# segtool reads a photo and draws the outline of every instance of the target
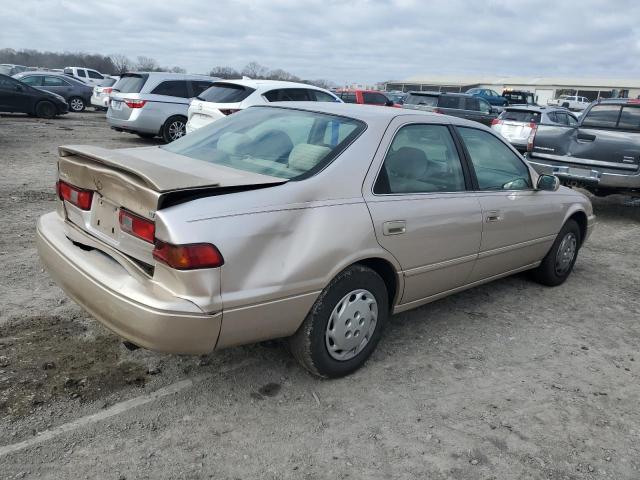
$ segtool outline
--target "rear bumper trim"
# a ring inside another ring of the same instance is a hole
[[[212,314],[204,313],[190,301],[159,291],[158,286],[148,285],[132,276],[113,259],[96,251],[86,251],[73,244],[65,235],[65,223],[55,211],[40,217],[37,226],[36,242],[41,261],[57,284],[75,301],[109,329],[121,337],[143,347],[167,353],[200,354],[211,352],[215,347],[221,327],[222,313]]]
[[[582,168],[578,166],[574,167],[566,165],[551,164],[546,162],[538,162],[537,157],[528,157],[527,160],[538,173],[543,174],[555,175],[562,180],[575,181],[601,188],[612,188],[633,190],[640,189],[640,174],[618,174],[606,172],[591,168],[584,168],[590,171],[589,176],[572,173],[571,168]]]

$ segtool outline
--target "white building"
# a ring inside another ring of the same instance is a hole
[[[442,77],[433,75],[412,77],[406,80],[385,82],[385,91],[401,90],[406,92],[414,90],[429,91],[464,92],[468,89],[476,87],[493,89],[500,94],[504,88],[527,91],[536,94],[538,104],[545,105],[549,99],[557,98],[561,95],[577,95],[586,97],[591,100],[599,98],[638,98],[640,94],[640,79],[584,78],[528,77],[500,77],[460,76]]]

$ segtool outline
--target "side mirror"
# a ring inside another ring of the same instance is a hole
[[[23,90],[24,92],[24,89],[22,85],[16,85],[16,91],[22,92]]]
[[[389,99],[388,99],[385,104],[385,105],[390,107],[394,105],[394,104],[393,100]]]
[[[551,175],[546,175],[544,174],[539,176],[537,183],[536,189],[544,191],[557,191],[560,186],[560,181],[557,176]]]

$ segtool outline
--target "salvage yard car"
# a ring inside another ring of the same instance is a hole
[[[52,118],[58,115],[66,114],[68,110],[68,106],[64,98],[54,93],[34,88],[18,80],[2,74],[0,74],[0,112],[22,113],[43,118]]]
[[[108,150],[93,146],[60,147],[57,210],[38,219],[37,242],[40,258],[56,282],[76,301],[111,330],[136,345],[166,352],[200,354],[227,347],[287,336],[293,355],[312,373],[326,377],[341,377],[359,368],[376,347],[388,317],[476,285],[528,269],[544,285],[559,285],[569,276],[580,248],[595,225],[591,204],[585,195],[560,186],[556,177],[537,174],[511,146],[485,126],[462,119],[407,110],[333,103],[294,102],[252,107],[212,123],[166,146]]]
[[[190,104],[188,111],[188,121],[186,125],[186,134],[223,117],[254,105],[266,104],[271,102],[298,101],[341,102],[335,95],[328,91],[311,85],[287,81],[265,80],[255,80],[247,78],[240,80],[227,80],[214,83],[209,88],[198,95]]]
[[[640,193],[640,99],[610,99],[595,102],[581,115],[578,122],[565,125],[552,125],[540,126],[531,137],[528,147],[528,157],[533,167],[541,173],[557,175],[566,185],[582,187],[598,195],[605,195],[613,193]]]
[[[152,138],[158,136],[168,143],[182,137],[186,132],[187,115],[191,99],[198,96],[218,79],[202,75],[194,75],[160,72],[131,72],[123,74],[116,84],[111,87],[110,102],[107,114],[107,123],[116,131],[134,133],[143,138]]]

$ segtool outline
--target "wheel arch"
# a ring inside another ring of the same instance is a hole
[[[587,233],[588,219],[586,213],[582,210],[576,210],[568,216],[568,218],[564,221],[570,220],[574,220],[578,225],[580,229],[580,243],[584,242]]]
[[[387,288],[390,312],[392,311],[395,305],[399,302],[403,289],[402,278],[401,274],[389,260],[379,257],[370,257],[368,258],[364,258],[353,263],[352,265],[363,265],[375,271],[383,280]]]

